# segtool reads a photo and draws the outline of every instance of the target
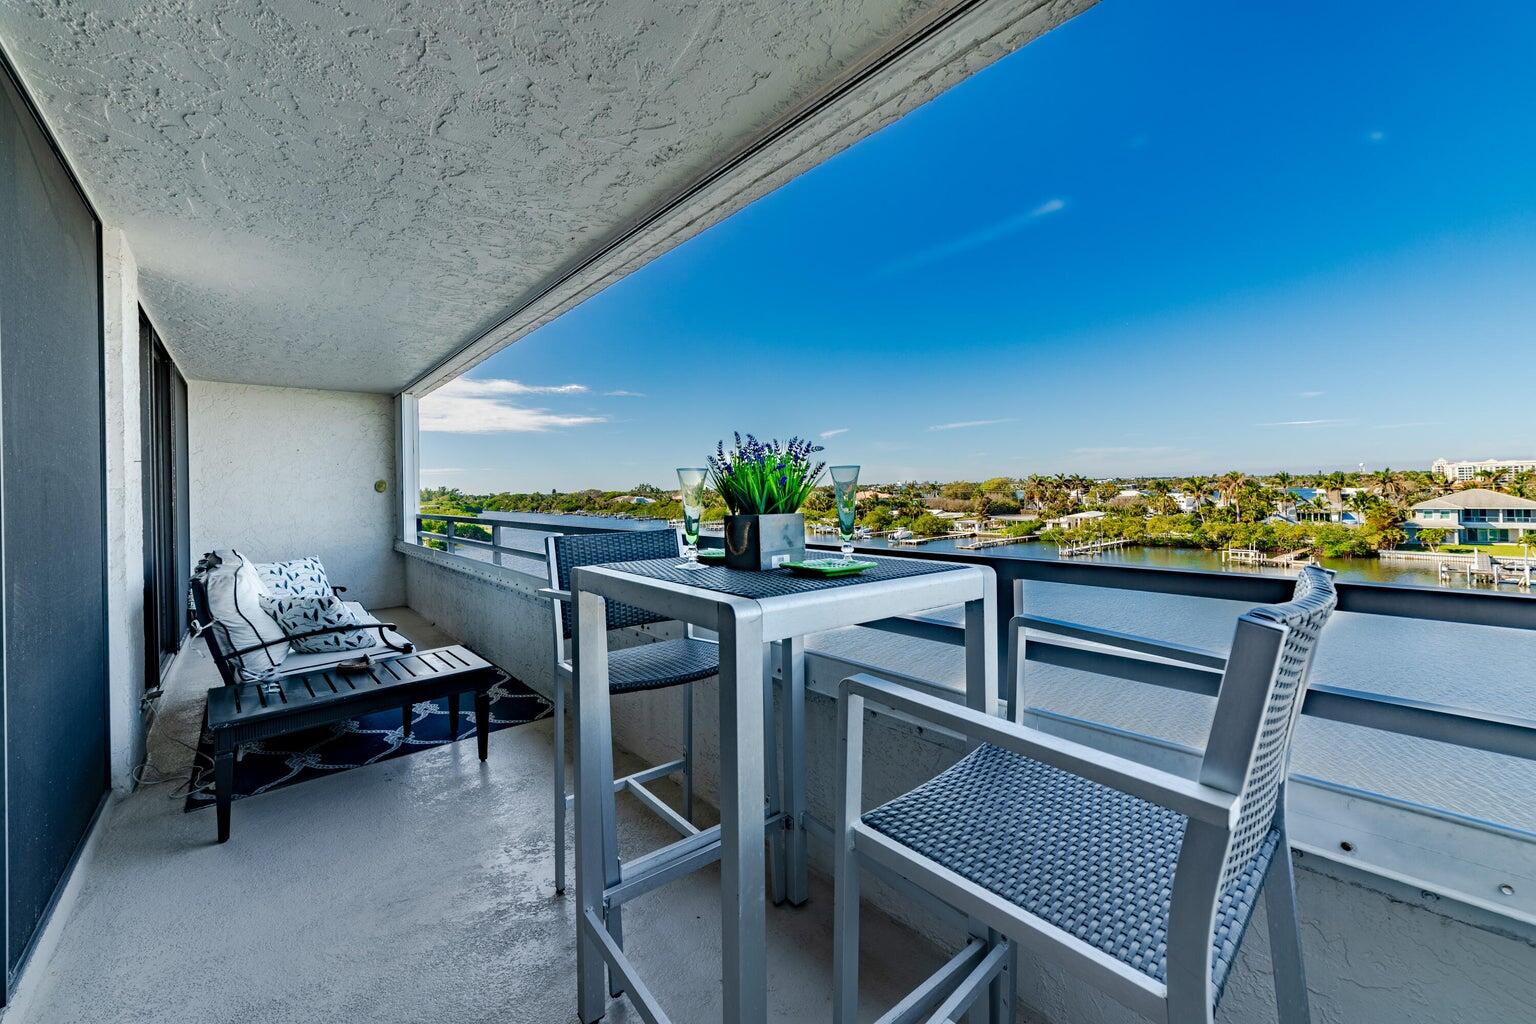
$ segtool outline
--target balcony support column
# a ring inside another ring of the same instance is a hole
[[[419,470],[419,436],[418,395],[413,392],[403,392],[395,397],[395,484],[397,491],[396,503],[399,511],[398,537],[406,543],[419,543],[417,517],[419,510],[420,489]]]

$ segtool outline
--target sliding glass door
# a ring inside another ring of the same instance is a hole
[[[105,618],[105,490],[103,464],[103,371],[100,225],[4,64],[0,59],[0,673],[4,784],[4,931],[6,991],[34,941],[107,789],[107,660]]]

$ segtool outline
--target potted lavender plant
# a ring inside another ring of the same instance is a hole
[[[808,441],[792,438],[782,446],[776,439],[765,445],[749,434],[744,441],[738,432],[732,451],[726,452],[722,441],[708,461],[713,483],[730,512],[725,518],[725,562],[729,567],[746,570],[768,570],[788,561],[803,559],[805,552],[805,518],[798,512],[825,470],[825,463],[812,461],[812,455],[822,449]]]

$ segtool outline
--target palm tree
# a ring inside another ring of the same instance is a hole
[[[1405,496],[1411,489],[1408,482],[1401,473],[1387,467],[1370,474],[1371,478],[1381,494],[1389,500],[1397,500]]]
[[[1231,470],[1219,478],[1215,483],[1226,502],[1233,506],[1237,519],[1241,521],[1240,495],[1247,482],[1247,475],[1237,470]]]
[[[1287,491],[1295,482],[1295,476],[1287,471],[1281,470],[1271,475],[1271,480],[1276,487],[1283,491]]]
[[[1327,495],[1330,502],[1341,503],[1343,499],[1341,491],[1351,483],[1351,475],[1341,471],[1336,471],[1322,475],[1319,479],[1319,486]]]
[[[1383,499],[1365,490],[1357,490],[1349,496],[1347,503],[1351,508],[1363,516],[1379,503],[1383,503]]]
[[[1186,479],[1183,483],[1183,487],[1193,500],[1195,512],[1200,521],[1204,523],[1204,504],[1210,492],[1211,484],[1209,477],[1193,476]]]

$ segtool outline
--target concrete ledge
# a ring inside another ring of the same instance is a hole
[[[543,578],[511,567],[501,566],[401,540],[395,540],[394,550],[406,556],[510,590],[536,596],[538,590],[547,584]]]

